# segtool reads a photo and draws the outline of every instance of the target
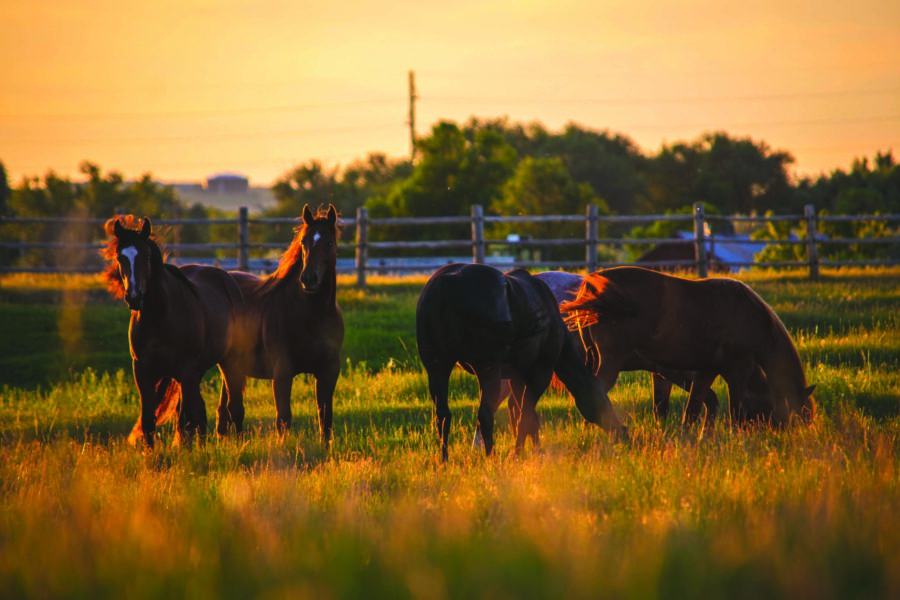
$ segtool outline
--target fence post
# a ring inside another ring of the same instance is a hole
[[[598,248],[598,225],[599,215],[598,206],[592,204],[587,207],[586,240],[586,267],[587,273],[592,273],[599,268],[597,256]]]
[[[248,208],[242,205],[239,209],[238,254],[238,269],[242,271],[249,271],[249,229]]]
[[[367,210],[364,206],[357,209],[357,240],[355,260],[357,275],[357,286],[361,288],[366,288],[367,246]]]
[[[472,242],[473,262],[481,264],[485,262],[484,222],[483,211],[483,207],[479,205],[471,205],[471,211],[472,233]]]
[[[694,218],[694,231],[695,253],[698,278],[706,278],[708,275],[708,261],[705,238],[705,217],[702,203],[697,202],[693,204]]]
[[[810,280],[817,281],[819,277],[819,260],[816,242],[817,230],[817,218],[814,206],[810,204],[804,207],[804,214],[806,219],[807,229],[807,256],[809,264],[810,276]]]

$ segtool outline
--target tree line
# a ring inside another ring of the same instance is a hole
[[[648,156],[627,136],[571,124],[555,133],[540,125],[473,118],[463,124],[442,120],[417,141],[416,162],[375,153],[342,167],[328,168],[315,159],[289,170],[272,185],[276,205],[261,216],[298,218],[305,203],[314,206],[336,204],[345,216],[354,216],[358,207],[365,206],[370,217],[469,216],[472,204],[482,205],[487,215],[583,214],[588,204],[598,205],[601,215],[675,214],[689,211],[693,203],[702,201],[711,215],[798,214],[810,203],[822,214],[900,214],[900,169],[890,150],[854,160],[850,167],[812,178],[794,178],[789,171],[795,160],[789,152],[772,149],[764,142],[713,131],[691,141],[664,145],[657,153]],[[74,182],[50,172],[42,178],[30,177],[11,187],[0,162],[0,214],[10,216],[77,216],[107,218],[118,210],[154,218],[207,218],[231,216],[216,208],[197,204],[188,207],[173,188],[157,183],[150,174],[129,183],[117,172],[103,173],[99,166],[86,161],[81,167],[85,182]],[[447,225],[426,230],[403,227],[373,229],[370,240],[460,239],[469,236],[467,225]],[[519,224],[494,227],[489,233],[494,240],[512,232],[538,239],[583,236],[583,224]],[[183,226],[178,231],[180,243],[234,241],[234,228]],[[896,224],[842,225],[834,233],[846,236],[896,235]],[[33,225],[15,233],[15,237],[50,241],[66,234],[59,226]],[[287,241],[290,237],[289,227],[250,232],[255,241]],[[638,237],[663,237],[668,226],[663,222],[618,233]],[[763,238],[790,233],[763,226],[753,234]],[[41,260],[42,256],[9,256],[2,260]],[[768,252],[785,255],[799,247],[773,248]],[[562,247],[552,250],[560,260],[570,251]],[[0,227],[0,236],[8,238],[12,232]],[[878,252],[894,252],[889,248],[879,247]]]

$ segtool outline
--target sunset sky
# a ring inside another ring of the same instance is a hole
[[[664,144],[694,140],[704,132],[720,130],[734,136],[747,136],[794,155],[796,175],[815,175],[850,166],[854,158],[891,150],[900,159],[900,3],[895,0],[820,1],[766,0],[738,3],[698,0],[673,2],[581,0],[463,1],[394,0],[317,2],[273,0],[78,0],[11,1],[0,4],[0,56],[4,56],[0,103],[0,157],[14,186],[25,176],[42,176],[50,170],[78,179],[78,164],[85,159],[132,179],[148,173],[163,181],[198,181],[215,172],[230,171],[249,175],[252,185],[267,185],[301,163],[317,158],[330,166],[346,164],[376,151],[400,158],[409,155],[407,76],[414,70],[417,84],[416,131],[424,136],[439,119],[465,122],[470,117],[508,117],[512,122],[539,122],[556,132],[569,123],[626,135],[650,155]]]

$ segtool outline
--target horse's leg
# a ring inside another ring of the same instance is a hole
[[[331,441],[333,437],[333,397],[340,371],[340,361],[336,359],[328,370],[318,374],[316,377],[316,399],[320,432],[322,443],[328,445]]]
[[[290,429],[292,421],[291,396],[293,379],[293,374],[287,373],[283,373],[274,375],[272,386],[274,399],[276,410],[276,428],[279,434],[286,434]]]
[[[222,384],[219,404],[217,410],[217,434],[221,437],[227,435],[232,424],[236,434],[240,435],[243,430],[243,424],[245,413],[243,398],[247,378],[243,371],[230,364],[220,366],[220,372],[222,376]]]
[[[729,403],[729,411],[732,417],[733,422],[740,423],[744,422],[746,415],[746,405],[745,401],[746,393],[751,376],[756,366],[755,364],[736,364],[726,373],[722,373],[728,387]]]
[[[496,400],[492,405],[492,410],[495,415],[504,400],[509,399],[508,408],[510,416],[510,424],[513,429],[513,434],[515,434],[515,427],[513,413],[513,409],[511,392],[511,388],[509,380],[501,379],[500,391],[497,396]],[[476,426],[473,444],[473,448],[483,448],[484,444],[480,429]]]
[[[508,408],[510,420],[511,431],[514,438],[517,438],[521,421],[524,394],[526,386],[524,381],[519,379],[510,380],[510,396],[508,402]]]
[[[233,392],[230,391],[230,387],[226,379],[225,373],[220,366],[220,371],[222,378],[220,393],[220,397],[216,412],[216,428],[217,436],[221,438],[226,436],[232,424],[232,419],[228,408],[228,404]]]
[[[133,360],[133,373],[140,398],[141,406],[140,425],[144,444],[146,448],[152,450],[155,444],[156,410],[158,405],[157,390],[159,380],[149,373],[141,361]]]
[[[712,383],[718,374],[714,372],[705,372],[697,371],[694,376],[687,404],[683,415],[682,426],[693,425],[699,417],[700,413],[700,407],[705,404]],[[715,414],[709,415],[708,413],[707,420],[711,422],[715,419]]]
[[[497,409],[493,405],[500,393],[501,375],[499,366],[491,366],[484,368],[476,369],[475,373],[478,379],[480,390],[480,397],[477,427],[482,436],[486,456],[490,456],[493,450],[494,440],[493,432],[494,428],[494,414]]]
[[[184,439],[175,439],[179,443],[183,442],[190,447],[195,431],[198,435],[198,443],[204,443],[207,431],[207,418],[205,404],[200,391],[200,386],[202,375],[193,373],[182,379],[182,402],[179,420],[179,436],[184,436]]]
[[[451,412],[449,408],[449,378],[455,363],[451,362],[442,362],[438,360],[424,362],[428,379],[429,393],[435,407],[435,424],[441,444],[441,455],[444,462],[448,461],[448,452],[449,436],[451,425]]]
[[[653,413],[656,418],[664,420],[668,415],[671,391],[673,383],[658,373],[651,373],[651,377],[653,396]]]
[[[527,437],[531,437],[534,448],[538,448],[540,444],[539,435],[539,422],[536,410],[536,404],[549,385],[553,374],[553,370],[545,372],[533,372],[526,382],[522,397],[521,415],[516,440],[516,450],[518,454],[524,447]]]
[[[669,369],[661,367],[657,367],[657,371],[654,375],[654,408],[656,411],[656,403],[662,399],[657,396],[656,385],[657,381],[665,381],[668,385],[668,395],[665,399],[666,407],[668,410],[668,402],[672,385],[675,385],[689,393],[693,384],[694,376],[694,372],[689,371]],[[707,408],[708,414],[717,414],[719,403],[718,397],[712,389],[708,389],[704,402]],[[657,411],[661,418],[665,418],[668,412],[661,412]]]

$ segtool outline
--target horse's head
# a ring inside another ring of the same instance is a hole
[[[304,290],[314,294],[329,275],[329,271],[334,272],[337,255],[337,242],[339,235],[337,224],[337,212],[334,206],[330,204],[325,216],[314,215],[307,204],[303,210],[302,218],[304,223],[301,242],[302,247],[303,269],[300,276],[300,281]]]
[[[124,300],[133,311],[140,311],[143,307],[144,297],[151,278],[152,257],[154,244],[151,239],[151,223],[149,217],[145,217],[141,220],[139,229],[132,229],[124,226],[119,219],[115,219],[113,226],[113,234],[115,238],[115,258],[117,265],[118,276],[124,289]]]

